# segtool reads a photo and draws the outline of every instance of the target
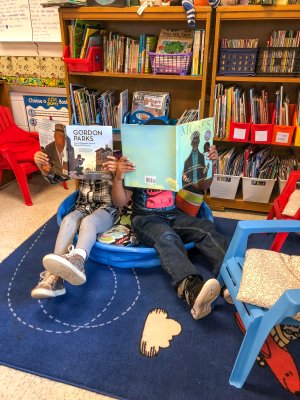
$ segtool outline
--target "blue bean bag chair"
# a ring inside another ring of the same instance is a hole
[[[92,260],[105,265],[110,265],[115,267],[128,268],[135,268],[139,267],[146,268],[155,267],[160,265],[160,261],[157,253],[155,249],[141,245],[134,247],[130,247],[119,245],[107,244],[96,241],[90,253],[90,257]],[[58,225],[60,226],[62,219],[70,212],[74,209],[75,203],[79,192],[75,191],[62,202],[58,209],[57,218]],[[213,216],[211,210],[205,202],[202,202],[200,209],[198,213],[197,217],[209,220],[213,222]],[[184,246],[188,251],[194,247],[194,243],[189,243]]]

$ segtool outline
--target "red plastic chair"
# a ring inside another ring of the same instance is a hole
[[[26,205],[31,206],[32,202],[27,180],[27,176],[30,177],[33,172],[40,171],[34,162],[34,156],[35,152],[40,150],[39,139],[38,133],[25,131],[17,126],[14,121],[9,108],[0,106],[0,183],[1,183],[4,170],[12,170],[14,173]],[[65,189],[68,189],[66,182],[61,183]]]
[[[289,216],[283,214],[284,209],[291,195],[295,190],[299,181],[300,183],[300,171],[293,171],[290,175],[288,181],[287,181],[281,194],[275,199],[272,207],[268,215],[267,219],[270,220],[275,218],[279,220],[281,219],[288,220],[300,220],[300,204],[297,213],[293,217]],[[289,233],[278,233],[275,238],[270,250],[279,251],[283,245]]]

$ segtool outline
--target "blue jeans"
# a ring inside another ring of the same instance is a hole
[[[196,275],[203,279],[196,268],[189,259],[183,243],[194,242],[197,250],[203,254],[213,266],[213,274],[217,275],[221,266],[228,246],[226,238],[221,234],[217,232],[214,225],[211,221],[199,219],[180,212],[179,214],[166,216],[150,215],[138,215],[133,217],[132,222],[132,228],[138,238],[144,245],[154,247],[158,252],[163,269],[172,277],[172,286],[177,287],[182,280],[188,276],[192,275]]]

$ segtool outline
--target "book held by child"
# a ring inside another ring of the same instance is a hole
[[[212,161],[208,160],[207,154],[213,142],[213,130],[214,118],[205,119],[174,126],[166,125],[122,125],[121,130],[122,149],[123,155],[136,165],[136,170],[125,175],[125,186],[163,190],[167,190],[178,191],[183,188],[189,190],[193,187],[197,187],[199,192],[204,187],[206,180],[212,178]]]
[[[68,125],[66,128],[66,136],[68,151],[68,156],[69,174],[70,178],[81,179],[105,179],[106,174],[110,175],[110,172],[103,171],[102,164],[108,160],[107,157],[113,155],[113,143],[112,126],[86,125]]]

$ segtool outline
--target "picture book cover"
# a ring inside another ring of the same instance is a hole
[[[163,54],[173,54],[188,53],[192,51],[193,39],[194,34],[192,30],[184,30],[166,29],[162,29],[160,32],[156,49],[156,53]]]
[[[112,126],[86,125],[68,125],[66,128],[66,137],[68,153],[68,158],[69,174],[70,178],[81,179],[103,179],[110,177],[110,172],[103,171],[102,166],[103,162],[106,162],[108,156],[113,155],[113,143]]]
[[[59,121],[55,121],[43,118],[38,121],[38,127],[40,146],[42,151],[48,155],[49,161],[49,166],[43,166],[42,169],[49,174],[56,175],[60,176],[61,181],[69,180],[68,167],[68,163],[67,142],[65,134],[65,125]]]
[[[121,128],[121,135],[123,155],[136,165],[136,170],[132,172],[125,174],[125,186],[163,190],[167,190],[178,191],[183,188],[190,191],[199,192],[205,187],[206,180],[212,178],[212,161],[208,160],[207,154],[213,143],[213,138],[214,118],[208,118],[175,126],[165,125],[129,125],[123,124]]]

